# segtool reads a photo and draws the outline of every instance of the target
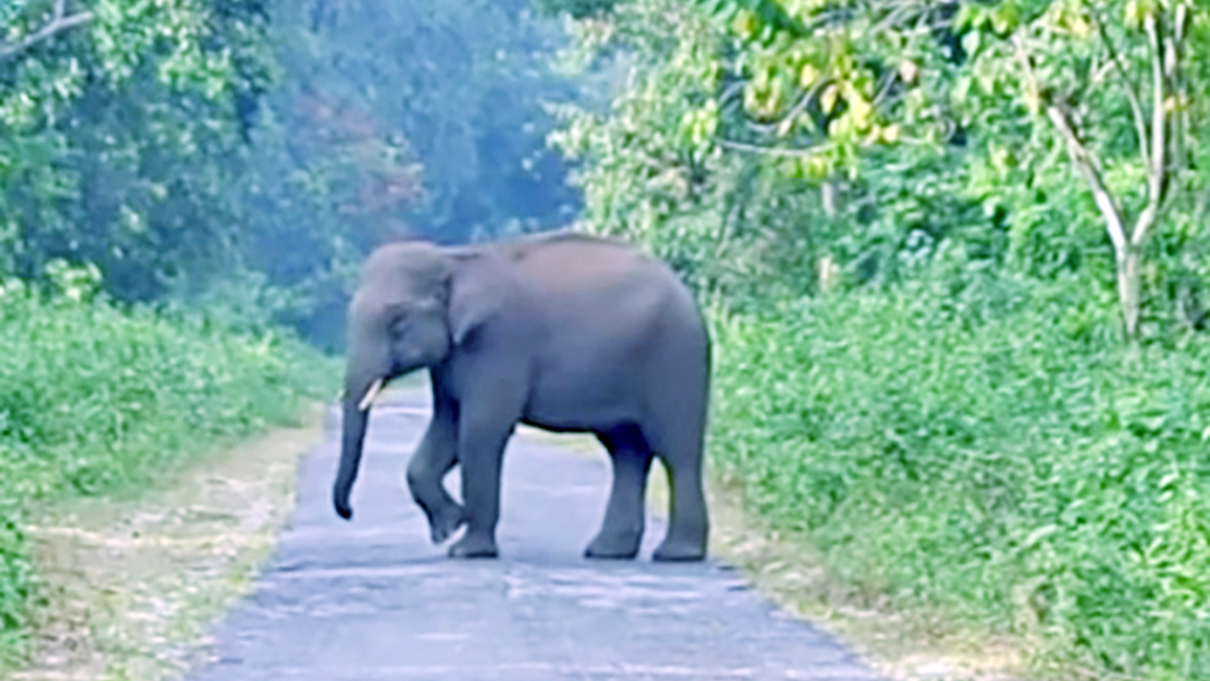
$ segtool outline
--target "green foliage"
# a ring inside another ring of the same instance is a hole
[[[1076,2],[927,3],[633,0],[573,27],[582,64],[597,65],[620,54],[632,73],[607,113],[569,109],[555,142],[582,164],[575,179],[585,188],[588,228],[644,239],[696,278],[713,279],[749,279],[751,271],[787,271],[778,257],[791,244],[803,263],[829,258],[848,271],[894,262],[887,249],[914,250],[921,234],[960,240],[1008,269],[1044,278],[1079,272],[1100,288],[1118,291],[1128,335],[1161,336],[1178,323],[1171,291],[1202,275],[1206,239],[1203,132],[1207,119],[1207,59],[1194,46],[1210,27],[1204,7],[1190,3]],[[780,215],[794,230],[771,229],[750,214],[787,197],[802,198]],[[901,212],[929,215],[924,229],[897,219]],[[796,267],[792,278],[811,283],[819,273]],[[712,249],[686,246],[701,241],[725,245]]]
[[[983,196],[961,150],[922,145],[876,145],[863,154],[843,152],[859,172],[850,177],[835,175],[825,150],[830,115],[817,105],[825,79],[815,73],[813,84],[786,81],[759,60],[780,61],[759,51],[791,50],[786,44],[736,41],[725,29],[678,0],[637,0],[616,7],[608,17],[576,25],[575,65],[582,69],[628,68],[628,81],[605,112],[570,105],[559,110],[565,124],[551,140],[579,164],[574,179],[585,191],[585,224],[591,230],[622,235],[645,242],[680,269],[696,286],[742,297],[777,287],[799,292],[816,291],[821,259],[838,261],[852,284],[893,277],[900,251],[920,252],[921,237],[934,244],[944,238],[970,238],[970,245],[983,244],[987,257],[1004,258],[1003,211],[982,209]],[[798,42],[791,54],[804,69],[809,55]],[[766,100],[774,94],[790,109],[781,113]]]
[[[229,188],[243,226],[237,250],[246,280],[265,276],[245,294],[272,304],[272,318],[295,328],[316,344],[335,349],[343,346],[343,314],[357,265],[368,251],[384,241],[421,236],[445,242],[460,242],[510,231],[533,231],[562,225],[574,211],[579,199],[565,186],[563,160],[544,146],[544,135],[554,122],[543,109],[544,100],[575,96],[573,84],[550,67],[545,58],[562,39],[555,25],[533,15],[522,3],[469,0],[417,0],[369,3],[340,0],[316,0],[275,6],[269,38],[279,73],[252,130],[245,177]]]
[[[15,516],[10,508],[0,508],[0,671],[10,662],[14,652],[20,650],[28,621],[26,608],[33,595],[31,586],[34,581],[31,564],[25,550],[23,534],[15,521]]]
[[[1038,636],[1070,660],[1134,678],[1183,679],[1210,676],[1210,472],[1204,460],[1210,432],[1210,342],[1190,336],[1178,346],[1124,350],[1116,341],[1111,313],[1071,281],[1046,284],[978,269],[963,259],[950,270],[917,274],[905,285],[780,303],[758,313],[713,316],[719,355],[711,450],[725,474],[741,482],[751,508],[824,550],[836,572],[872,593],[887,593],[903,603],[930,605],[990,626]]]
[[[6,281],[0,289],[0,659],[13,653],[28,622],[26,609],[36,584],[17,524],[29,502],[64,495],[94,495],[142,485],[219,442],[297,419],[301,398],[330,394],[335,373],[330,364],[297,341],[279,333],[237,334],[219,321],[185,314],[158,315],[149,311],[120,312],[98,298],[96,273],[59,266],[49,276],[58,289],[53,297],[39,297],[17,281]]]
[[[0,58],[0,262],[0,272],[28,279],[40,277],[47,262],[61,258],[77,263],[92,262],[103,271],[107,289],[122,300],[147,300],[162,296],[181,278],[201,276],[230,254],[227,247],[239,229],[231,209],[229,185],[238,174],[237,153],[252,110],[268,79],[264,7],[261,0],[170,0],[152,3],[117,0],[32,1],[9,29],[6,43],[13,51]]]
[[[11,5],[0,47],[0,274],[37,281],[53,259],[97,265],[107,292],[122,303],[177,299],[202,304],[213,284],[232,294],[231,278],[250,286],[242,296],[269,304],[271,317],[329,349],[341,346],[343,311],[355,266],[371,248],[385,241],[417,235],[462,242],[502,232],[540,230],[567,222],[579,201],[565,184],[563,160],[543,145],[553,119],[542,109],[545,99],[576,97],[575,84],[552,70],[544,58],[562,40],[556,24],[536,16],[523,3],[452,0],[365,3],[334,0],[268,4],[262,0],[33,0]]]

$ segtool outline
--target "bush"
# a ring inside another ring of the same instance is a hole
[[[0,286],[0,653],[10,652],[26,625],[32,575],[19,528],[21,514],[30,501],[60,496],[100,494],[143,484],[218,442],[297,419],[301,399],[325,384],[328,366],[321,357],[291,339],[271,334],[241,335],[201,317],[157,315],[147,311],[122,312],[102,302],[89,301],[90,290],[66,286],[54,300],[44,300],[14,283]]]
[[[1171,345],[1123,349],[1111,307],[1081,297],[1069,281],[1049,287],[990,275],[924,277],[895,291],[860,291],[831,299],[785,302],[758,316],[714,315],[718,357],[711,451],[722,473],[741,484],[748,504],[779,528],[796,532],[825,552],[838,574],[874,592],[890,595],[902,603],[933,606],[996,627],[1040,636],[1085,663],[1142,679],[1210,678],[1210,392],[1210,345],[1204,337],[1187,337]]]

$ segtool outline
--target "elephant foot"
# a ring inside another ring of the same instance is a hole
[[[585,558],[604,560],[632,560],[637,556],[641,542],[641,533],[609,534],[602,533],[597,535],[584,552]]]
[[[494,539],[468,533],[451,546],[448,553],[449,557],[466,559],[483,558],[495,558],[499,555]]]
[[[449,539],[466,521],[462,506],[452,503],[429,517],[432,544],[440,545]]]
[[[697,543],[672,540],[666,540],[653,553],[652,560],[656,562],[691,562],[704,561],[706,552],[705,547]]]

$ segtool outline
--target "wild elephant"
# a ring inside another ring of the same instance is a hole
[[[353,515],[348,497],[357,474],[372,400],[385,382],[423,367],[430,371],[434,413],[405,473],[410,492],[429,520],[433,543],[445,542],[464,523],[467,531],[448,551],[452,557],[495,557],[503,451],[518,422],[555,432],[591,432],[606,446],[612,460],[612,486],[602,526],[584,554],[592,558],[634,559],[644,530],[646,481],[654,456],[665,462],[670,478],[669,531],[652,558],[659,561],[691,561],[705,558],[709,525],[703,490],[703,449],[710,375],[710,339],[695,298],[666,264],[622,242],[566,231],[479,245],[445,248],[426,242],[393,243],[376,249],[367,260],[349,310],[349,339],[341,456],[333,490],[334,510],[346,520]],[[456,464],[461,464],[462,506],[452,499],[441,482]]]

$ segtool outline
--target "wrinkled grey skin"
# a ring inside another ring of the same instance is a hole
[[[478,246],[443,248],[419,241],[381,246],[367,260],[349,314],[349,351],[340,465],[333,488],[334,508],[341,517],[351,519],[350,493],[361,458],[368,415],[359,405],[376,378],[388,380],[423,367],[431,372],[434,416],[406,471],[409,490],[428,517],[433,543],[442,543],[465,523],[466,533],[448,550],[452,557],[495,557],[503,449],[518,422],[557,432],[593,432],[610,452],[614,478],[602,527],[584,554],[592,558],[634,559],[643,533],[646,482],[654,456],[667,465],[671,489],[669,531],[652,558],[658,561],[700,561],[706,554],[708,521],[702,486],[702,457],[710,367],[708,334],[693,297],[666,265],[625,244],[567,231]],[[457,463],[462,465],[462,507],[450,497],[441,482]]]

